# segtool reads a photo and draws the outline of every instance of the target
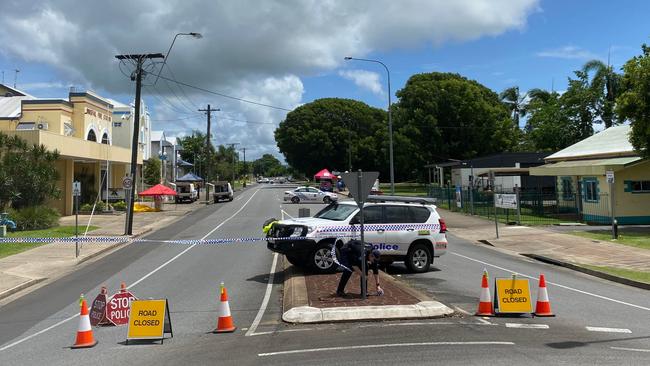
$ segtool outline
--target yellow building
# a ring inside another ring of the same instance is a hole
[[[567,208],[576,209],[582,220],[591,223],[611,224],[612,206],[617,223],[622,225],[641,224],[650,224],[650,160],[641,158],[634,150],[629,140],[630,125],[622,125],[609,128],[545,158],[546,165],[530,168],[530,175],[557,176],[558,206]],[[608,171],[612,179],[613,197],[607,177]]]
[[[104,199],[111,196],[109,192],[120,191],[123,177],[128,173],[131,159],[131,149],[112,145],[113,106],[109,101],[90,91],[69,93],[68,99],[38,99],[20,91],[0,84],[0,131],[6,134],[19,136],[30,143],[43,145],[49,150],[59,152],[60,158],[56,163],[59,174],[58,186],[62,193],[61,198],[50,202],[51,206],[57,209],[65,216],[73,213],[72,181],[80,181],[82,188],[82,203],[93,203],[100,193]],[[142,155],[138,154],[138,165],[142,165]]]

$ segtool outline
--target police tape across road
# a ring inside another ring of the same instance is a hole
[[[300,236],[274,237],[252,237],[232,238],[198,239],[160,240],[133,238],[126,236],[113,236],[95,237],[91,236],[75,237],[48,237],[44,238],[26,237],[0,238],[0,244],[11,243],[55,243],[59,244],[72,243],[112,243],[116,244],[127,243],[146,243],[151,242],[156,243],[179,244],[189,245],[196,244],[219,244],[249,242],[253,242],[271,240],[278,241],[301,240],[309,240],[327,238],[356,238],[360,235],[358,227],[351,225],[340,225],[338,226],[328,226],[317,229],[313,237]],[[413,225],[397,224],[389,225],[371,224],[366,226],[368,230],[377,230],[381,229],[388,232],[409,229],[424,230],[437,228],[438,224],[417,224]]]

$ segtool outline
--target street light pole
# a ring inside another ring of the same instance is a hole
[[[206,154],[208,157],[208,162],[205,169],[206,203],[209,202],[209,187],[208,182],[209,184],[210,162],[209,164],[211,133],[210,134],[211,124],[211,112],[221,111],[219,108],[211,109],[211,104],[207,104],[207,109],[199,109],[198,111],[202,112],[206,112],[207,118],[207,123],[206,146]]]
[[[172,42],[166,54],[164,59],[163,64],[160,68],[155,80],[153,84],[155,85],[157,82],[163,69],[167,62],[169,58],[170,53],[177,37],[180,35],[185,36],[191,36],[197,39],[203,38],[201,33],[194,32],[190,32],[188,33],[177,33],[174,37]]]
[[[388,118],[389,140],[389,150],[390,172],[391,191],[391,195],[394,195],[395,191],[394,172],[393,143],[392,117],[391,106],[391,91],[390,72],[388,67],[382,62],[378,60],[348,57],[343,58],[346,60],[355,60],[360,61],[377,63],[382,65],[385,69],[387,73],[388,91]]]

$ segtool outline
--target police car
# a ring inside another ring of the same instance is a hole
[[[387,265],[395,261],[403,261],[410,271],[417,273],[427,272],[435,257],[445,255],[448,244],[446,234],[447,228],[444,221],[437,212],[433,199],[425,198],[389,196],[369,196],[364,206],[364,240],[380,251],[382,264]],[[337,267],[332,258],[331,251],[335,244],[347,239],[359,237],[360,221],[360,211],[354,201],[333,202],[311,218],[300,218],[278,221],[271,228],[267,235],[267,248],[272,251],[284,254],[290,263],[322,273],[332,272]]]
[[[334,202],[338,200],[337,194],[323,191],[319,189],[311,187],[298,187],[296,189],[284,192],[284,201],[289,201],[293,203],[308,202],[315,202],[328,204]]]

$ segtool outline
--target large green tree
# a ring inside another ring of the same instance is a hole
[[[413,172],[420,172],[425,164],[449,158],[454,159],[466,159],[478,156],[510,150],[517,144],[518,128],[514,126],[507,108],[496,93],[477,82],[456,74],[436,72],[414,75],[407,82],[404,88],[397,92],[399,100],[395,107],[395,157],[396,175],[401,179],[413,177]]]
[[[279,160],[271,154],[264,154],[263,156],[256,160],[252,163],[253,167],[253,174],[257,176],[271,176],[282,175],[284,168]]]
[[[616,98],[620,92],[621,76],[614,71],[612,66],[604,63],[599,60],[590,60],[583,66],[582,71],[587,74],[593,74],[589,86],[593,93],[596,99],[595,104],[595,111],[597,116],[603,121],[605,128],[609,128],[618,122],[615,113],[615,106]]]
[[[31,206],[42,205],[49,199],[60,197],[60,191],[57,187],[57,181],[59,177],[55,164],[59,156],[58,152],[49,151],[42,145],[31,145],[21,138],[0,133],[0,209],[4,210],[9,204],[18,209]]]
[[[616,110],[618,115],[621,120],[627,120],[631,121],[631,131],[630,140],[635,149],[643,156],[650,158],[650,47],[644,44],[642,47],[642,54],[631,59],[623,66],[624,74],[622,80],[622,86],[625,91],[617,98],[617,106]]]
[[[324,98],[305,104],[288,113],[285,119],[274,132],[277,145],[290,165],[309,176],[324,168],[343,170],[349,169],[349,157],[351,157],[353,169],[379,170],[384,177],[388,177],[387,151],[386,124],[387,113],[383,110],[371,107],[364,103],[350,99]]]
[[[156,156],[151,158],[144,161],[143,176],[144,183],[151,186],[159,183],[161,176],[161,162]]]

